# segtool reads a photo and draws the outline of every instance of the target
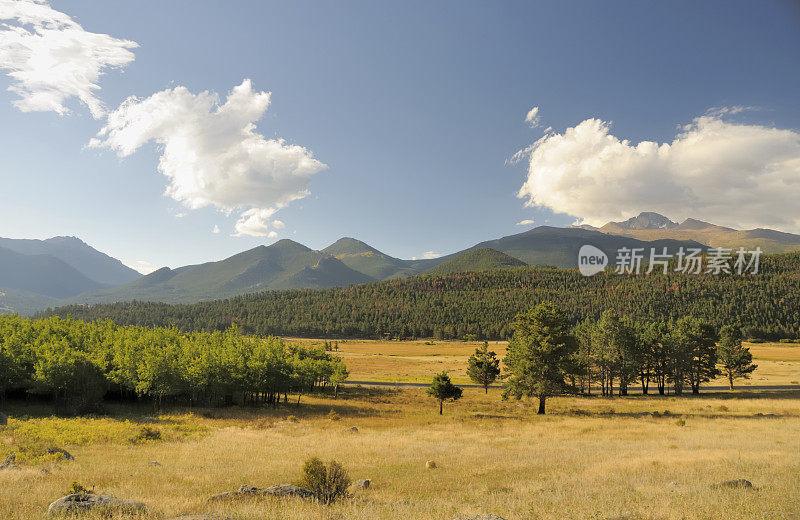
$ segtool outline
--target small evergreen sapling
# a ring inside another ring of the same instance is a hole
[[[500,373],[499,365],[500,361],[496,357],[496,353],[492,351],[488,351],[488,342],[484,341],[483,346],[475,350],[475,353],[468,359],[468,365],[467,374],[472,381],[484,387],[486,393],[488,393],[488,386],[494,383]]]
[[[447,400],[455,401],[462,397],[462,389],[452,384],[450,379],[446,372],[442,372],[434,377],[433,381],[430,387],[427,391],[428,394],[438,400],[440,405],[439,414],[443,414],[443,402]]]

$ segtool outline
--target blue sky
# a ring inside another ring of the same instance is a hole
[[[319,249],[343,236],[354,236],[391,255],[410,259],[428,252],[449,253],[487,239],[524,231],[519,221],[565,226],[581,218],[592,224],[654,208],[676,219],[691,216],[732,225],[777,227],[797,231],[796,206],[779,211],[784,193],[797,201],[800,70],[800,9],[787,1],[753,2],[342,2],[52,1],[49,5],[88,31],[135,42],[135,60],[101,74],[95,94],[108,108],[99,118],[74,97],[64,101],[70,113],[18,109],[8,69],[0,75],[0,133],[3,161],[0,200],[0,236],[36,238],[71,234],[137,268],[175,266],[217,259],[286,237]],[[277,208],[269,197],[236,205],[235,199],[193,205],[164,194],[170,180],[158,170],[160,145],[149,139],[123,158],[118,155],[123,139],[92,148],[86,144],[109,122],[105,120],[131,94],[143,99],[182,86],[187,100],[203,91],[217,92],[221,104],[247,78],[254,93],[271,92],[269,108],[255,123],[255,133],[302,147],[325,167],[306,176],[308,195]],[[234,236],[237,222],[249,207],[268,208],[270,236]],[[775,170],[763,203],[750,205],[752,190],[735,190]],[[607,142],[615,158],[598,171],[567,171],[577,163],[591,165],[604,156],[595,143]],[[671,152],[635,149],[640,141],[671,144]],[[523,119],[532,107],[539,106],[540,126],[531,129]],[[748,151],[733,164],[720,160],[730,149]],[[538,146],[511,162],[512,156],[542,138]],[[597,181],[595,191],[587,192],[584,174]],[[719,181],[722,201],[709,199]],[[690,143],[714,141],[707,150]],[[686,171],[702,173],[687,179]]]

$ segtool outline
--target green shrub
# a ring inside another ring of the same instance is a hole
[[[303,478],[300,485],[316,493],[319,497],[320,501],[326,504],[331,504],[346,496],[348,488],[351,482],[347,472],[342,465],[335,461],[331,461],[327,467],[318,457],[312,457],[306,461],[303,467]]]
[[[76,481],[73,481],[71,485],[66,494],[68,495],[75,494],[95,494],[93,489],[89,489],[84,486]]]
[[[686,423],[684,419],[679,419],[674,423],[678,426],[681,427],[685,426]]]
[[[327,418],[332,421],[337,421],[341,419],[341,417],[335,410],[331,409],[329,413],[327,414]]]
[[[161,431],[157,429],[147,426],[143,426],[137,433],[131,437],[130,441],[135,444],[150,441],[154,441],[161,440],[162,436]]]

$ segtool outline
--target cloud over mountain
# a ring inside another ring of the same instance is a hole
[[[89,147],[103,147],[113,150],[121,157],[126,157],[150,141],[157,144],[161,153],[158,170],[170,180],[165,193],[191,210],[211,206],[224,212],[239,211],[240,217],[236,224],[236,235],[268,236],[270,232],[270,219],[277,210],[294,200],[305,197],[309,192],[307,187],[313,175],[325,169],[326,165],[315,159],[310,151],[300,146],[287,144],[283,139],[267,139],[256,131],[255,123],[267,112],[270,102],[271,93],[254,91],[248,78],[233,88],[223,104],[216,93],[205,91],[195,95],[182,86],[156,93],[147,98],[130,97],[108,116],[107,123],[90,143]]]
[[[634,144],[611,134],[609,122],[589,118],[561,134],[550,132],[514,157],[528,161],[527,179],[517,196],[527,199],[526,205],[542,207],[582,218],[584,223],[601,225],[611,220],[624,219],[648,210],[683,218],[698,214],[719,224],[745,228],[773,226],[795,231],[800,231],[800,217],[795,208],[800,195],[800,135],[797,131],[766,126],[733,122],[725,118],[742,111],[735,109],[715,109],[685,125],[669,144],[644,141]]]
[[[0,20],[5,21],[0,27],[0,69],[6,69],[13,82],[7,89],[21,97],[13,104],[22,111],[53,111],[63,115],[69,111],[65,103],[74,96],[88,107],[93,117],[100,118],[106,112],[103,103],[94,95],[99,88],[98,80],[107,69],[123,67],[136,59],[131,49],[138,47],[136,42],[114,38],[109,35],[86,31],[68,15],[51,8],[47,2],[40,0],[0,0]]]

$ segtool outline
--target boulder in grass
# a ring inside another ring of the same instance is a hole
[[[92,494],[72,494],[60,498],[50,504],[48,508],[48,514],[55,514],[72,513],[94,511],[102,511],[126,513],[139,513],[144,512],[146,508],[144,504],[136,501],[119,499],[111,496]]]
[[[250,498],[267,496],[280,497],[298,497],[306,499],[317,500],[318,498],[317,494],[312,491],[289,484],[280,484],[265,488],[260,488],[249,485],[243,485],[237,490],[213,495],[210,500],[215,501],[221,501],[242,498]]]
[[[355,488],[360,489],[367,489],[370,487],[371,481],[370,479],[358,479],[353,484]]]
[[[55,447],[50,447],[46,452],[47,454],[54,455],[58,455],[62,456],[66,460],[74,460],[74,457],[70,453],[65,450],[61,448]]]
[[[437,466],[436,462],[432,460],[428,460],[426,463],[425,467],[428,469],[436,469],[437,467]]]
[[[453,520],[506,520],[499,516],[492,514],[477,514],[465,517],[459,517]]]
[[[214,514],[190,514],[188,515],[184,515],[177,517],[169,519],[170,520],[232,520],[232,519],[218,515]]]
[[[731,489],[755,489],[752,483],[745,479],[733,479],[720,482],[712,485],[711,487],[715,489],[722,489],[726,488]]]
[[[290,484],[278,484],[280,485],[275,485],[262,490],[265,495],[280,497],[289,496],[315,500],[318,500],[318,495],[313,491]]]
[[[10,454],[0,466],[0,470],[20,470],[21,468],[14,464],[15,460],[15,454]]]

